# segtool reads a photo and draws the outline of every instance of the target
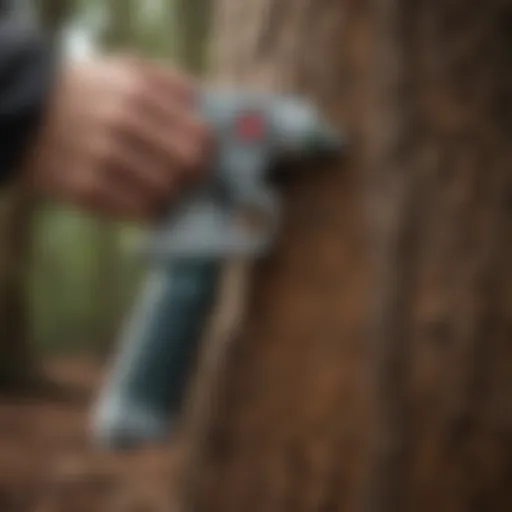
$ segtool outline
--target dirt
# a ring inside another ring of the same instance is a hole
[[[0,397],[0,512],[172,512],[172,478],[178,458],[178,450],[170,446],[159,446],[145,449],[135,453],[106,453],[92,447],[87,430],[87,414],[101,380],[102,365],[85,359],[48,362],[46,373],[66,390],[74,390],[70,395],[37,397]]]

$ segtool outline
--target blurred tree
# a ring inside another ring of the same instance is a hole
[[[2,192],[2,208],[0,224],[0,236],[2,249],[0,269],[0,337],[1,354],[0,363],[0,388],[17,388],[32,384],[36,375],[35,366],[30,347],[30,319],[26,286],[30,268],[34,215],[37,208],[36,202],[27,191],[21,189],[15,185]],[[45,28],[56,37],[58,30],[67,14],[70,3],[69,0],[40,0],[35,6]]]
[[[192,72],[201,73],[204,69],[209,37],[209,30],[211,18],[211,0],[174,0],[174,14],[173,18],[174,22],[173,27],[176,41],[177,55],[180,62],[184,67]]]
[[[29,384],[34,376],[34,363],[30,349],[29,336],[27,303],[25,290],[26,276],[30,251],[33,213],[33,204],[30,198],[16,187],[10,187],[2,193],[2,210],[0,214],[0,236],[2,248],[0,271],[0,348],[1,352],[0,363],[0,389],[19,388]]]
[[[244,295],[248,267],[234,267],[219,318],[220,331],[206,351],[191,411],[184,471],[183,511],[362,511],[512,511],[512,407],[512,309],[510,194],[512,189],[510,121],[512,98],[511,6],[505,2],[427,1],[320,2],[313,0],[217,0],[213,76],[225,83],[300,91],[319,101],[331,118],[348,131],[352,145],[344,165],[301,172],[280,185],[284,201],[284,230],[273,254],[253,267],[248,294]],[[245,298],[245,315],[235,323],[220,319]]]
[[[34,2],[36,12],[42,25],[49,33],[54,35],[54,39],[57,40],[59,32],[63,26],[66,19],[68,19],[73,12],[75,7],[75,0],[38,0]]]
[[[137,20],[137,2],[134,0],[109,0],[106,3],[107,12],[106,13],[107,21],[104,26],[104,31],[99,42],[102,48],[108,51],[122,51],[133,48],[135,36],[135,28]]]

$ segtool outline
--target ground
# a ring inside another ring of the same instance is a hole
[[[167,446],[147,449],[139,453],[119,454],[102,453],[92,448],[87,437],[87,414],[96,390],[101,381],[102,366],[89,360],[67,360],[53,361],[45,365],[52,380],[83,391],[70,397],[0,397],[0,512],[172,512],[173,508],[171,503],[173,466],[177,460],[177,450]]]

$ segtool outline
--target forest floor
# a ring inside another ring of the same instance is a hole
[[[158,447],[135,453],[112,454],[95,451],[87,440],[87,415],[98,386],[101,382],[102,365],[86,360],[67,360],[48,363],[48,373],[54,381],[77,390],[71,396],[38,398],[19,397],[13,398],[0,397],[0,512],[172,512],[172,477],[178,457],[177,450],[166,447]]]

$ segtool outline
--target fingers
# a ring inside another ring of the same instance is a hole
[[[109,162],[105,167],[104,171],[109,182],[115,183],[122,190],[126,190],[128,194],[138,197],[143,209],[151,216],[156,216],[166,205],[175,201],[182,187],[182,181],[180,175],[169,171],[161,162],[133,146],[124,145],[119,147],[117,151],[112,152]]]
[[[163,165],[162,161],[149,154],[132,144],[128,144],[122,139],[110,139],[106,137],[99,137],[95,145],[91,145],[88,160],[95,164],[96,174],[100,176],[97,185],[97,189],[114,189],[112,196],[113,203],[120,204],[124,201],[131,211],[138,212],[146,218],[154,218],[168,204],[173,202],[177,197],[182,185],[179,173],[171,172]],[[100,200],[106,199],[106,193],[99,191],[101,196]]]
[[[105,168],[105,172],[110,175],[110,179],[124,182],[124,187],[135,189],[139,194],[149,196],[148,200],[157,202],[173,200],[180,186],[180,176],[176,173],[171,173],[158,161],[151,160],[145,153],[132,146],[127,145],[119,148],[119,150],[113,153],[109,163]]]
[[[185,183],[201,175],[209,158],[212,145],[212,138],[205,124],[196,113],[193,87],[184,75],[142,62],[136,66],[143,73],[135,78],[126,97],[120,96],[113,118],[115,124],[113,128],[157,161],[171,173],[180,172]]]
[[[128,185],[124,180],[116,179],[115,175],[108,173],[94,173],[82,172],[76,175],[75,182],[66,196],[74,205],[82,209],[112,218],[116,218],[131,221],[151,222],[155,216],[155,204],[148,195],[141,195],[137,189]]]
[[[24,167],[33,187],[56,199],[60,199],[92,212],[128,219],[150,220],[174,202],[187,184],[194,182],[207,171],[212,145],[212,136],[208,128],[198,115],[196,86],[186,74],[134,58],[93,61],[87,64],[70,67],[62,75],[35,145],[34,156]]]
[[[135,68],[139,70],[146,81],[149,87],[157,91],[167,97],[174,97],[177,101],[191,106],[195,103],[198,91],[197,83],[187,74],[174,68],[170,68],[165,65],[147,61],[142,59],[133,58],[129,60]]]

